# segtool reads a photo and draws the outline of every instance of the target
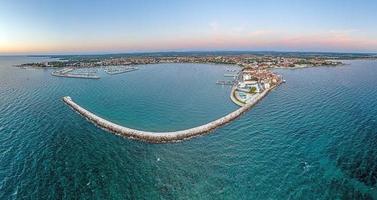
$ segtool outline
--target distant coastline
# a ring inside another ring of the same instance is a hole
[[[167,63],[203,63],[226,64],[235,64],[244,67],[266,68],[271,67],[294,67],[298,65],[311,65],[315,66],[330,65],[338,65],[342,63],[337,60],[369,58],[370,59],[377,58],[377,56],[373,54],[359,54],[323,53],[318,53],[278,52],[163,52],[159,53],[154,53],[115,54],[93,55],[28,55],[31,56],[45,56],[58,59],[57,61],[34,63],[25,63],[18,66],[23,67],[95,67],[113,65],[131,65],[144,64]]]

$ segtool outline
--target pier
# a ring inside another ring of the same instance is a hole
[[[216,83],[216,84],[221,85],[234,85],[234,81],[226,80],[218,80]]]
[[[74,110],[80,114],[84,117],[89,121],[98,126],[104,129],[117,135],[148,142],[153,143],[160,143],[175,142],[192,138],[198,136],[203,135],[213,130],[234,120],[240,116],[248,110],[263,98],[272,88],[264,91],[258,95],[259,96],[243,106],[227,115],[216,120],[203,125],[188,129],[178,131],[166,132],[153,132],[137,130],[122,126],[102,118],[87,110],[74,102],[70,96],[63,97],[63,101]]]
[[[223,75],[225,76],[223,77],[236,77],[239,75],[237,74],[233,74],[227,73]]]

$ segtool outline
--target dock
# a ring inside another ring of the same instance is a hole
[[[239,70],[235,69],[228,69],[225,71],[230,72],[237,72]]]
[[[218,80],[216,83],[216,84],[221,85],[234,85],[234,81],[226,80]]]
[[[236,77],[239,75],[237,74],[233,74],[227,73],[223,75],[225,76],[223,77]]]

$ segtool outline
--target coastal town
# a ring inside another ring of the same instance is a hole
[[[121,74],[138,70],[138,65],[165,63],[201,63],[216,64],[235,65],[240,67],[240,70],[230,69],[224,76],[229,78],[225,80],[218,80],[215,84],[224,85],[228,85],[232,86],[230,97],[235,104],[242,106],[259,98],[262,93],[271,89],[284,82],[283,78],[271,70],[275,68],[283,68],[290,69],[320,66],[336,66],[344,64],[334,59],[331,60],[326,57],[303,57],[259,55],[245,55],[212,55],[158,56],[113,56],[82,58],[69,57],[67,60],[62,60],[38,63],[27,63],[18,66],[24,68],[28,67],[47,68],[60,68],[50,73],[54,76],[70,78],[99,79],[101,77],[96,74],[96,69],[101,68],[109,75]]]
[[[257,55],[246,55],[242,54],[240,55],[203,55],[171,56],[155,56],[151,55],[143,56],[122,56],[90,57],[70,57],[66,60],[62,60],[37,63],[27,63],[18,66],[23,67],[90,67],[113,66],[124,66],[144,64],[171,63],[202,63],[225,64],[239,65],[240,67],[249,68],[266,69],[283,67],[284,68],[294,68],[318,66],[335,66],[343,64],[335,59],[330,59],[327,57],[309,57],[273,56],[263,55],[265,56]]]

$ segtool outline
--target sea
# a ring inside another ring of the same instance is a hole
[[[44,57],[2,56],[0,60],[0,199],[238,199],[377,199],[377,60],[348,60],[344,66],[297,69],[278,69],[273,71],[282,75],[286,82],[273,90],[261,101],[249,111],[236,120],[205,135],[175,143],[153,144],[117,136],[95,126],[63,103],[62,97],[69,96],[80,105],[102,117],[121,125],[141,130],[156,131],[174,131],[201,125],[216,119],[239,108],[230,100],[230,86],[217,85],[215,81],[230,79],[223,74],[239,67],[228,65],[202,64],[165,64],[141,65],[137,71],[110,76],[100,69],[96,69],[101,78],[97,80],[66,78],[50,76],[53,69],[18,68],[14,65],[30,62],[40,62],[52,59]]]

